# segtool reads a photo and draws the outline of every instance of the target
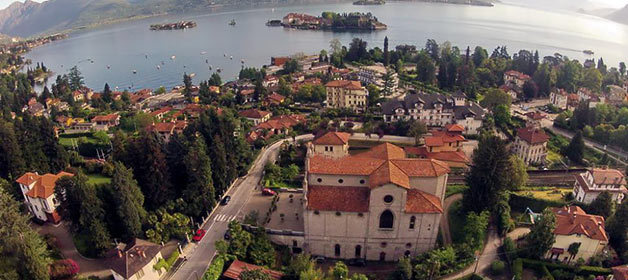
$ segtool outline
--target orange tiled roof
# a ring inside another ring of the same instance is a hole
[[[552,211],[555,213],[557,222],[554,234],[559,235],[568,235],[579,234],[584,235],[592,239],[608,242],[608,237],[605,230],[605,222],[603,216],[591,215],[586,213],[579,206],[566,206],[559,208],[552,208]]]
[[[465,131],[464,127],[458,124],[449,124],[445,126],[445,130],[448,132],[463,132]]]
[[[341,80],[334,80],[329,82],[324,86],[329,87],[334,87],[343,88],[351,90],[358,90],[362,89],[361,83],[359,81]]]
[[[152,126],[154,131],[158,132],[159,133],[172,133],[176,125],[174,124],[176,123],[168,122],[164,122],[162,123],[156,123]]]
[[[242,117],[249,118],[253,118],[258,119],[263,118],[270,114],[270,112],[260,110],[256,109],[249,109],[239,112],[239,115]]]
[[[375,188],[382,185],[390,183],[409,189],[410,187],[410,183],[409,176],[398,166],[389,160],[390,161],[386,161],[375,170],[369,175],[369,188]]]
[[[528,80],[532,78],[528,75],[514,70],[510,70],[504,73],[508,76],[513,76],[521,80]]]
[[[351,135],[349,133],[341,132],[334,132],[330,131],[318,138],[313,141],[313,144],[318,145],[341,145],[348,144],[349,139]]]
[[[545,133],[543,130],[530,127],[525,127],[527,128],[521,128],[517,130],[517,136],[523,140],[531,144],[538,144],[546,142],[550,139],[549,138]]]
[[[440,199],[434,195],[419,190],[413,189],[407,190],[407,195],[405,208],[405,212],[410,213],[443,213],[442,205]]]
[[[118,114],[107,114],[109,115],[104,115],[96,116],[91,120],[94,122],[107,122],[114,121],[119,118]]]
[[[285,97],[284,96],[277,93],[273,93],[267,97],[268,100],[280,103],[284,101],[285,99]]]
[[[628,266],[624,265],[620,266],[612,267],[612,270],[614,278],[612,279],[617,280],[628,280]]]
[[[279,280],[283,277],[283,273],[255,265],[247,263],[238,260],[234,260],[231,264],[228,269],[224,272],[223,276],[230,279],[238,280],[241,273],[246,270],[262,270],[264,274],[268,275],[271,279],[275,280]]]
[[[328,186],[312,185],[308,187],[307,193],[308,209],[312,210],[329,211],[356,212],[368,212],[369,206],[370,189],[366,187],[354,187]]]
[[[592,168],[592,172],[595,184],[614,184],[625,185],[626,181],[624,175],[618,170],[614,169]]]
[[[47,198],[54,193],[54,189],[56,181],[60,178],[64,176],[73,176],[73,174],[65,172],[60,172],[57,174],[49,174],[39,175],[35,173],[27,172],[15,181],[18,183],[29,186],[34,183],[34,185],[26,194],[27,196],[35,198]]]

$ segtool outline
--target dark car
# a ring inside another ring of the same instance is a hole
[[[352,266],[361,267],[365,266],[366,264],[365,260],[361,258],[355,258],[357,259],[353,259],[349,260],[348,265]]]
[[[192,241],[198,242],[205,236],[206,232],[204,229],[198,229],[194,235],[192,239],[194,240]]]
[[[226,240],[230,240],[231,237],[230,232],[231,231],[227,230],[224,235],[224,239]]]
[[[221,205],[226,205],[230,202],[231,198],[230,196],[225,196],[221,201]]]

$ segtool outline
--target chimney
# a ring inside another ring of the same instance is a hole
[[[117,251],[119,259],[120,258],[122,258],[122,254],[121,250],[118,249]]]
[[[140,255],[144,258],[146,258],[145,252],[146,251],[142,250],[140,251]]]

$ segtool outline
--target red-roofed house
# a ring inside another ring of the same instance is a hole
[[[616,203],[621,203],[628,191],[626,188],[626,181],[624,176],[621,171],[615,169],[593,168],[586,172],[576,175],[576,181],[574,187],[573,193],[576,200],[583,203],[588,204],[594,201],[601,192],[607,191],[612,195],[613,199]]]
[[[461,134],[462,133],[457,132],[459,125],[449,127],[454,131],[450,133],[446,127],[444,130],[432,130],[431,132],[432,136],[425,137],[425,145],[429,153],[448,151],[459,151],[466,140]]]
[[[514,144],[514,152],[527,164],[544,164],[547,156],[547,150],[546,146],[549,139],[544,130],[532,127],[527,127],[518,129]]]
[[[469,157],[465,153],[461,151],[452,151],[430,152],[428,151],[427,147],[423,146],[424,147],[404,147],[404,151],[409,155],[412,155],[418,158],[431,159],[438,160],[444,162],[449,166],[453,168],[467,168],[470,161]]]
[[[286,99],[284,96],[277,93],[272,93],[271,95],[267,96],[264,100],[263,104],[267,106],[274,105],[278,105],[282,104],[285,100]]]
[[[362,87],[360,81],[340,80],[329,81],[326,85],[325,84],[327,97],[326,101],[327,103],[327,107],[336,108],[347,108],[359,112],[366,110],[368,93],[366,88]]]
[[[57,174],[48,174],[40,175],[36,173],[27,172],[16,180],[20,187],[26,204],[29,210],[36,219],[43,221],[49,221],[57,224],[61,219],[55,208],[60,204],[55,197],[54,190],[56,182],[58,179],[64,176],[73,176],[73,174],[65,172],[61,172]]]
[[[109,127],[115,126],[119,125],[120,116],[118,114],[114,113],[115,114],[112,114],[96,116],[92,119],[92,122],[96,123],[96,125],[108,126]]]
[[[249,109],[242,111],[239,112],[239,116],[247,119],[253,122],[255,126],[259,125],[261,123],[268,121],[272,115],[272,113],[267,111],[264,111],[251,108],[253,109]]]
[[[443,213],[442,206],[449,167],[441,161],[427,159],[407,158],[403,148],[387,143],[378,145],[365,152],[349,156],[348,151],[342,156],[327,156],[324,151],[315,151],[313,147],[344,143],[349,136],[331,132],[316,139],[309,149],[306,161],[306,176],[304,225],[306,249],[309,254],[341,259],[363,258],[368,260],[393,261],[405,256],[415,256],[433,248],[436,241],[440,219]]]
[[[530,80],[531,78],[530,76],[514,70],[509,70],[511,71],[506,71],[504,74],[504,81],[506,84],[510,84],[515,85],[520,88],[524,87],[525,82]]]
[[[281,272],[276,271],[237,260],[236,260],[231,263],[228,269],[224,272],[223,276],[228,279],[240,280],[240,274],[245,271],[252,271],[261,270],[264,274],[269,276],[273,280],[281,280],[284,274]]]
[[[541,128],[543,127],[542,122],[544,118],[545,120],[546,115],[538,112],[529,112],[525,114],[526,118],[526,127]]]
[[[552,105],[560,109],[565,110],[568,108],[568,99],[569,93],[567,92],[563,89],[555,89],[550,92],[550,101]]]
[[[343,132],[334,132],[330,131],[317,138],[312,142],[312,146],[314,153],[334,157],[340,157],[344,156],[348,154],[349,142],[350,134]]]
[[[609,238],[605,230],[605,219],[601,216],[593,215],[585,213],[579,206],[567,206],[559,208],[551,208],[556,216],[556,227],[554,230],[555,241],[552,247],[546,254],[547,258],[553,259],[564,262],[575,260],[582,258],[586,261],[591,257],[599,254],[607,246]],[[577,254],[572,256],[568,251],[569,246],[574,243],[579,244],[579,249]]]

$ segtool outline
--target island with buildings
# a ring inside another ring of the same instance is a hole
[[[370,13],[361,13],[357,12],[347,13],[323,12],[320,17],[299,13],[289,13],[282,19],[281,24],[283,27],[300,29],[327,30],[339,31],[348,30],[362,30],[367,31],[387,29],[387,25],[379,21],[378,18]]]
[[[382,0],[359,0],[354,2],[353,1],[353,5],[382,5],[386,3],[386,1]]]
[[[192,21],[181,21],[179,22],[172,23],[158,24],[153,24],[150,26],[150,30],[182,30],[196,27],[197,26],[196,22]]]

